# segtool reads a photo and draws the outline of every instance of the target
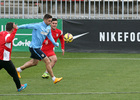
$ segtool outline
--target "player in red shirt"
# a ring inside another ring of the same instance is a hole
[[[6,24],[6,31],[4,31],[0,32],[0,70],[3,68],[6,70],[13,79],[14,83],[15,82],[17,89],[17,91],[20,91],[27,87],[27,84],[21,85],[20,81],[17,74],[15,67],[11,60],[11,56],[12,48],[13,43],[12,42],[14,38],[18,28],[17,25],[13,24],[15,23],[10,22]]]
[[[51,67],[53,68],[55,64],[57,61],[57,57],[54,51],[54,46],[50,40],[47,39],[49,38],[46,38],[43,43],[42,46],[41,50],[45,53],[48,58],[49,56],[49,58],[51,61]],[[52,19],[51,28],[51,32],[53,37],[55,41],[55,43],[58,39],[58,37],[61,43],[62,56],[63,54],[64,56],[64,39],[62,31],[56,28],[57,26],[57,19],[55,18]],[[47,69],[44,74],[43,73],[42,78],[49,78],[49,75]]]

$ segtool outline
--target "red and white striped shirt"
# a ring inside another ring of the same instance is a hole
[[[17,31],[17,29],[14,29],[14,30],[11,34],[6,31],[4,31],[0,32],[0,60],[7,61],[11,60],[11,55],[12,47],[13,43],[12,42],[14,38]]]

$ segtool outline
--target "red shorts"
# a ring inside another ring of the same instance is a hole
[[[54,51],[52,50],[47,50],[43,51],[46,55],[48,57],[55,55],[56,55]]]

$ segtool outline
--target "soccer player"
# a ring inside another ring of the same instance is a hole
[[[17,25],[16,25],[12,22],[8,22],[6,25],[6,31],[4,31],[0,32],[0,71],[3,67],[13,79],[14,83],[15,82],[17,88],[17,92],[18,90],[19,92],[27,87],[27,84],[21,85],[20,81],[17,74],[15,67],[11,60],[12,44],[13,46],[12,42],[14,38],[18,28]]]
[[[51,61],[51,67],[52,69],[57,61],[57,57],[54,51],[54,45],[50,42],[52,41],[48,40],[48,38],[46,38],[43,43],[41,50],[47,55],[47,58],[48,56]],[[57,19],[55,18],[52,19],[51,28],[51,32],[53,37],[56,42],[58,39],[58,37],[61,43],[62,56],[63,54],[64,56],[64,39],[62,31],[56,28],[58,23],[57,24]],[[48,73],[48,70],[46,70],[44,74],[43,73],[42,78],[49,78],[50,77]]]
[[[18,26],[19,29],[33,29],[32,34],[32,40],[29,46],[29,49],[31,53],[31,57],[32,59],[24,64],[23,66],[17,68],[17,71],[19,78],[21,77],[20,74],[24,69],[37,65],[39,60],[42,60],[45,64],[49,74],[50,74],[54,83],[55,84],[60,81],[62,80],[62,76],[61,78],[57,78],[55,77],[51,68],[50,60],[49,59],[45,54],[46,53],[42,52],[40,48],[41,48],[42,44],[46,37],[47,36],[49,40],[53,43],[53,45],[58,47],[59,45],[59,43],[56,43],[53,38],[51,34],[51,27],[48,25],[50,25],[52,20],[52,16],[48,14],[46,14],[43,19],[43,22],[34,24],[27,24]]]

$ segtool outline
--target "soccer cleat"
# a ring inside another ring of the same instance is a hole
[[[19,89],[16,90],[19,92],[26,88],[27,87],[27,83],[26,83],[22,85],[21,86]]]
[[[51,76],[47,74],[49,73],[44,73],[42,76],[42,78],[46,78],[47,79]]]
[[[55,78],[54,84],[56,84],[56,83],[61,81],[62,80],[62,76],[61,78]]]
[[[16,68],[17,74],[20,79],[21,77],[20,72],[17,71],[17,70]]]

